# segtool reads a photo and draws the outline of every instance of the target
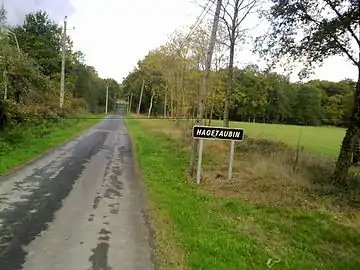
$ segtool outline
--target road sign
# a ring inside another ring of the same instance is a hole
[[[232,176],[232,170],[234,157],[235,147],[235,142],[244,140],[244,130],[240,128],[233,128],[215,127],[195,125],[193,129],[192,135],[194,139],[199,139],[198,157],[197,172],[196,181],[199,185],[201,177],[201,169],[203,146],[203,139],[214,140],[227,140],[231,141],[229,159],[228,175],[228,179],[231,180]]]
[[[240,128],[228,128],[220,127],[200,126],[194,126],[193,129],[193,138],[198,139],[203,139],[220,140],[241,141],[244,139],[244,130]]]

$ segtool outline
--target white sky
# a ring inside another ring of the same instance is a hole
[[[76,30],[68,31],[73,40],[75,48],[85,53],[88,64],[94,66],[102,77],[110,77],[115,79],[120,83],[136,65],[138,60],[142,59],[149,51],[165,43],[169,34],[180,27],[193,24],[203,10],[190,0],[103,0],[99,1],[85,0],[71,0],[75,12],[68,19],[68,28],[75,26]],[[335,57],[327,60],[322,68],[318,68],[312,78],[335,81],[347,78],[357,79],[356,69],[344,59],[339,57]],[[236,62],[240,65],[251,62],[256,63],[260,60],[245,49],[238,54]],[[292,80],[297,80],[296,76],[292,76]]]

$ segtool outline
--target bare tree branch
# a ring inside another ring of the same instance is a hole
[[[253,1],[248,4],[250,5],[246,5],[246,7],[247,9],[245,13],[240,20],[236,23],[235,28],[237,29],[240,25],[246,18],[250,13],[255,6],[257,4],[258,0],[253,0]]]

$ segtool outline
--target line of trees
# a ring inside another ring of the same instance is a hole
[[[354,48],[360,49],[360,12],[359,1],[348,0],[294,1],[271,0],[267,1],[257,0],[211,0],[205,2],[216,3],[221,6],[220,14],[214,12],[214,22],[219,21],[217,44],[214,51],[209,85],[206,90],[205,113],[207,119],[224,118],[224,126],[228,126],[228,119],[257,122],[294,124],[303,125],[332,125],[343,126],[348,128],[342,144],[333,179],[336,183],[347,184],[347,175],[352,162],[359,159],[358,149],[360,128],[360,76],[357,83],[349,79],[338,82],[316,80],[305,83],[290,83],[287,77],[268,71],[272,69],[261,70],[253,64],[239,70],[234,64],[235,50],[247,40],[248,30],[243,22],[254,13],[270,21],[270,29],[266,34],[255,39],[255,50],[273,67],[287,59],[286,67],[291,68],[295,62],[305,64],[300,76],[306,78],[314,67],[322,63],[327,57],[337,55],[344,56],[358,68],[360,75],[360,59]],[[189,39],[182,32],[176,32],[168,43],[150,52],[145,58],[138,62],[136,67],[123,82],[125,91],[131,101],[132,109],[138,101],[143,112],[158,114],[174,117],[195,117],[202,102],[198,92],[203,90],[202,78],[208,73],[204,69],[208,56],[210,30],[208,26],[196,28]]]
[[[274,123],[304,125],[326,125],[345,126],[349,121],[355,82],[349,79],[338,82],[315,80],[304,83],[291,83],[287,77],[275,73],[263,71],[253,64],[242,69],[234,68],[234,79],[230,107],[230,119],[234,121],[245,121],[263,123]],[[143,80],[145,83],[139,112],[149,114],[149,108],[152,115],[179,118],[195,118],[196,114],[199,88],[202,76],[201,69],[196,68],[202,63],[196,63],[196,59],[189,55],[182,58],[173,54],[169,49],[173,44],[169,44],[161,48],[150,52],[124,80],[124,94],[132,98],[132,111],[136,112],[140,98]],[[217,70],[212,70],[210,76],[210,85],[205,103],[205,114],[207,119],[222,119],[224,114],[225,99],[228,79],[228,69],[224,67]]]
[[[0,40],[0,123],[3,130],[8,122],[17,122],[26,117],[35,118],[64,117],[91,112],[96,113],[104,112],[106,91],[106,85],[109,85],[109,109],[113,109],[122,92],[121,85],[113,79],[104,79],[100,78],[95,68],[85,63],[84,54],[80,51],[74,51],[71,38],[66,36],[66,61],[65,84],[65,103],[61,109],[59,104],[60,88],[62,27],[53,21],[46,12],[40,11],[26,15],[23,25],[8,26],[6,19],[6,11],[3,6],[0,11],[0,25],[1,29]]]

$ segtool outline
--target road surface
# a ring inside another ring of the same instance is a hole
[[[130,141],[122,119],[118,116],[111,116],[64,146],[51,152],[28,166],[0,179],[0,270],[128,270],[133,269],[146,270],[153,269],[147,228],[144,216],[144,203],[139,182],[134,175]]]

